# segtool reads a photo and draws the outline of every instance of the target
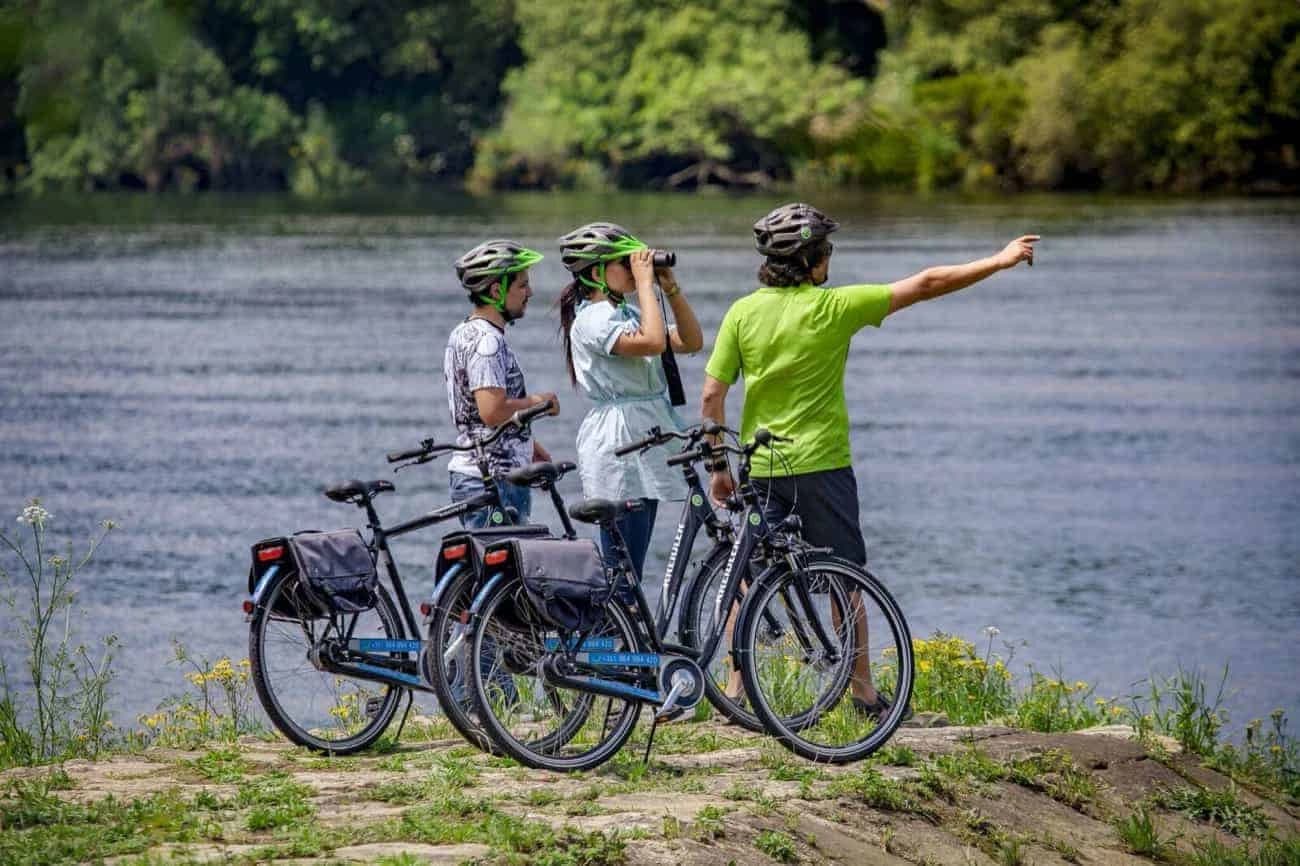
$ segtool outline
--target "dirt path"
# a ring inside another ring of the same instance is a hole
[[[73,804],[95,804],[111,796],[117,802],[178,803],[201,816],[122,847],[49,849],[48,857],[91,858],[108,851],[108,862],[246,861],[433,863],[534,862],[539,851],[551,851],[560,863],[703,864],[788,862],[857,864],[1134,863],[1151,861],[1130,853],[1114,822],[1160,791],[1233,791],[1237,808],[1256,829],[1240,837],[1167,808],[1153,807],[1158,833],[1186,853],[1212,838],[1235,848],[1266,832],[1283,839],[1300,833],[1300,810],[1242,789],[1184,755],[1150,754],[1123,729],[1047,736],[1002,727],[903,729],[883,753],[866,765],[819,768],[794,757],[769,740],[708,722],[663,728],[649,767],[631,749],[597,772],[568,776],[533,771],[473,751],[454,739],[403,744],[388,754],[326,759],[271,741],[246,740],[235,747],[204,752],[154,751],[95,762],[70,761],[48,796]],[[26,828],[11,784],[4,851],[20,863],[40,846],[34,836],[19,845]],[[32,779],[34,771],[10,771],[5,780]]]

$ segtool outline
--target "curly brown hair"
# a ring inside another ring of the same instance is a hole
[[[759,267],[757,275],[759,284],[770,287],[789,287],[811,282],[812,271],[828,258],[832,249],[831,244],[824,239],[805,248],[794,255],[785,257],[767,256]]]

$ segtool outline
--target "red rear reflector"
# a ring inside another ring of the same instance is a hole
[[[427,602],[422,602],[419,607],[421,614],[425,617],[429,617],[432,612],[432,607],[431,603]]]
[[[495,550],[487,553],[484,557],[484,562],[489,565],[498,565],[506,561],[509,555],[508,551],[504,550]]]
[[[278,559],[282,557],[284,550],[284,545],[264,548],[257,552],[257,557],[259,562],[265,562]]]
[[[254,609],[254,605],[251,599],[247,599],[243,601],[242,606],[243,612],[246,614],[251,614]]]
[[[468,544],[459,544],[446,547],[443,551],[443,557],[448,560],[453,560],[463,558],[468,550]]]

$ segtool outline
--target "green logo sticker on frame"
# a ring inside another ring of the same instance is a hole
[[[691,504],[697,507],[703,505],[703,497],[698,493],[692,495],[691,500]]]
[[[760,522],[761,518],[757,512],[750,513],[749,520],[750,524],[754,526],[758,526]]]
[[[493,511],[491,518],[491,522],[498,524],[503,523],[503,516],[502,512],[498,511]]]

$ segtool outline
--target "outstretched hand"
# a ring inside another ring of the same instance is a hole
[[[1001,268],[1006,269],[1014,267],[1022,261],[1028,262],[1029,266],[1033,266],[1034,250],[1033,244],[1040,240],[1040,235],[1026,235],[1018,238],[1010,243],[998,254],[997,259]]]

